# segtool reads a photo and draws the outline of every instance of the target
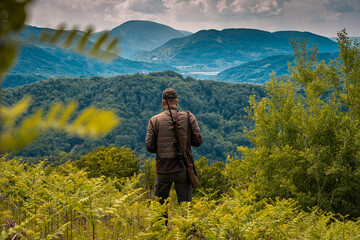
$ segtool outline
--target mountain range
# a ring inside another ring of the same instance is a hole
[[[59,47],[46,47],[29,44],[26,44],[21,46],[19,53],[18,61],[14,67],[8,73],[4,80],[3,87],[14,87],[34,82],[40,80],[44,80],[49,78],[62,77],[96,76],[114,76],[123,74],[143,73],[166,70],[177,70],[176,68],[164,65],[132,61],[119,57],[110,63],[104,62],[94,58],[85,56],[71,50],[65,50]]]
[[[134,61],[119,57],[110,63],[104,62],[97,59],[80,54],[70,48],[69,50],[39,42],[40,35],[45,31],[52,35],[55,31],[54,29],[42,28],[27,25],[21,34],[21,40],[25,42],[20,48],[17,62],[13,68],[9,71],[3,82],[3,87],[14,87],[53,77],[68,77],[91,76],[115,76],[121,74],[146,73],[167,70],[177,70],[176,68],[167,65]],[[175,30],[160,24],[153,23],[154,28],[161,32],[169,31],[168,36],[174,36]],[[109,33],[113,36],[117,36],[119,31],[126,28],[128,24],[123,24]],[[159,42],[153,41],[148,46],[156,47],[167,39],[163,33],[163,40],[160,39]],[[64,33],[59,41],[60,43],[71,31],[64,31]],[[134,26],[143,25],[135,21],[128,23]],[[85,33],[79,30],[76,38],[79,38]],[[129,35],[126,39],[132,38],[135,35],[128,30]],[[132,48],[132,51],[138,52],[141,50]],[[93,39],[100,35],[95,33]],[[90,40],[88,48],[93,44]],[[175,36],[185,36],[179,33]],[[144,26],[149,23],[143,22]]]
[[[291,54],[292,50],[291,46],[289,42],[292,38],[307,39],[310,47],[314,44],[319,44],[319,52],[337,52],[337,43],[325,37],[307,32],[285,31],[270,33],[270,32],[253,29],[225,29],[221,31],[215,30],[203,30],[189,36],[170,40],[162,46],[151,51],[138,54],[133,60],[165,64],[176,67],[184,72],[195,71],[212,71],[223,70],[250,61],[258,60],[269,56]]]
[[[121,51],[120,56],[124,58],[129,58],[136,55],[138,52],[149,51],[161,46],[168,41],[172,39],[187,36],[192,34],[191,32],[176,30],[168,26],[154,22],[148,21],[132,20],[124,23],[108,31],[109,35],[120,39],[120,47]],[[38,39],[43,31],[47,31],[49,34],[53,34],[55,30],[50,28],[41,28],[33,26],[26,26],[21,34],[22,39]],[[102,31],[100,32],[96,32],[91,35],[91,40],[94,41],[101,34],[106,31]],[[83,31],[77,30],[77,37],[84,35]],[[64,30],[63,38],[71,32],[67,30]]]
[[[278,77],[290,74],[289,73],[288,68],[288,63],[292,63],[295,59],[293,55],[278,55],[276,56],[271,56],[260,60],[248,62],[232,68],[227,69],[221,72],[216,76],[216,80],[221,81],[235,83],[244,83],[261,84],[265,84],[270,79],[269,74],[275,73]],[[318,61],[323,61],[328,62],[338,57],[338,53],[318,53]]]
[[[172,70],[187,75],[203,78],[211,78],[229,82],[238,82],[240,78],[245,82],[262,83],[268,76],[269,71],[286,68],[286,66],[274,66],[284,62],[280,59],[267,57],[278,55],[290,55],[292,51],[289,41],[293,38],[308,39],[309,45],[318,44],[320,52],[337,52],[337,43],[325,37],[308,32],[284,31],[271,33],[266,31],[251,29],[202,30],[193,34],[177,30],[162,24],[146,21],[134,21],[125,22],[109,31],[111,36],[121,38],[121,49],[122,55],[108,65],[93,58],[81,55],[72,50],[65,50],[59,47],[42,44],[37,41],[27,41],[22,45],[16,66],[10,70],[4,82],[3,87],[13,87],[52,77],[107,76],[115,76],[121,74],[145,73],[166,70]],[[27,26],[22,33],[22,39],[38,39],[42,31],[54,32],[54,30]],[[240,74],[237,79],[230,75],[239,74],[229,70],[232,74],[220,74],[216,77],[218,73],[237,66],[241,69],[246,67],[249,74]],[[253,61],[259,61],[265,58],[269,66],[260,68]],[[99,36],[100,32],[92,34],[92,40]],[[77,39],[85,32],[77,31]],[[65,30],[65,36],[70,32]]]

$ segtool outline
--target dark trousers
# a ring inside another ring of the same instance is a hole
[[[173,182],[175,183],[175,189],[177,194],[177,198],[179,203],[186,201],[191,201],[192,199],[192,188],[189,181],[188,176],[186,169],[178,172],[170,173],[157,173],[156,175],[155,190],[155,196],[160,197],[160,203],[163,204],[165,200],[169,197],[169,193]]]

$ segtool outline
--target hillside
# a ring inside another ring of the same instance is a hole
[[[337,43],[327,38],[307,32],[286,31],[270,33],[270,32],[252,29],[225,29],[221,31],[215,30],[203,30],[186,37],[171,40],[162,46],[152,51],[138,54],[133,60],[149,62],[166,64],[177,67],[184,72],[199,71],[207,72],[223,70],[249,61],[257,60],[274,55],[282,55],[291,54],[292,50],[289,42],[291,38],[295,38],[308,39],[310,45],[318,43],[320,52],[333,52],[337,51]]]
[[[90,57],[85,56],[71,50],[65,50],[61,48],[47,45],[31,44],[26,44],[21,46],[17,63],[15,65],[10,71],[4,81],[3,86],[5,88],[18,86],[31,83],[40,80],[44,80],[49,78],[64,77],[97,76],[106,76],[104,77],[115,76],[121,74],[133,74],[139,72],[143,73],[166,70],[177,70],[170,66],[128,60],[120,57],[109,63],[104,62]]]
[[[251,61],[243,64],[223,71],[219,73],[216,77],[216,81],[221,81],[235,83],[242,83],[263,84],[269,81],[270,79],[269,75],[272,73],[276,73],[276,76],[283,76],[289,74],[288,69],[288,62],[292,63],[294,61],[294,57],[291,55],[279,55],[277,56],[272,56],[256,61]],[[338,53],[319,53],[318,56],[318,60],[320,61],[324,60],[326,62],[337,57],[338,57]]]
[[[110,63],[106,63],[93,58],[82,55],[72,50],[65,50],[59,47],[40,43],[38,40],[44,30],[50,34],[54,34],[55,30],[47,28],[41,28],[33,26],[26,26],[21,34],[21,39],[28,43],[22,45],[19,52],[18,61],[15,66],[11,69],[4,80],[3,84],[3,88],[14,87],[50,78],[63,77],[98,76],[108,77],[123,74],[145,73],[157,71],[170,70],[178,70],[175,68],[167,65],[133,61],[119,57]],[[134,44],[140,46],[147,46],[150,50],[165,42],[170,38],[183,36],[181,33],[167,26],[155,23],[142,21],[131,21],[121,25],[110,32],[113,36],[117,36],[121,33],[125,33],[120,46],[126,45],[131,47]],[[59,42],[61,43],[70,32],[65,30],[61,36]],[[74,42],[85,33],[79,30]],[[93,34],[92,39],[94,40],[101,32]],[[158,35],[150,37],[151,30]],[[88,44],[88,49],[92,44],[91,40]],[[139,33],[135,34],[136,30]]]
[[[171,71],[130,75],[107,78],[98,77],[88,78],[66,78],[52,79],[14,88],[5,89],[2,94],[4,103],[9,104],[13,103],[26,95],[30,95],[33,99],[32,111],[40,106],[46,107],[55,102],[67,102],[75,100],[79,103],[79,110],[91,105],[101,108],[114,109],[121,119],[120,125],[110,134],[106,138],[93,141],[80,139],[76,137],[66,136],[62,133],[52,133],[41,138],[18,154],[25,156],[47,156],[57,154],[61,151],[69,152],[75,145],[77,153],[86,153],[96,146],[105,145],[127,146],[143,156],[153,156],[146,153],[144,141],[147,127],[148,119],[152,116],[162,111],[161,98],[161,91],[168,87],[173,87],[178,91],[180,103],[179,110],[190,110],[197,118],[204,137],[204,142],[202,146],[195,150],[195,155],[201,154],[211,160],[217,160],[224,161],[229,153],[233,156],[238,155],[237,146],[250,144],[244,132],[244,128],[250,128],[254,125],[248,118],[244,109],[248,104],[249,96],[256,95],[258,99],[265,96],[265,91],[263,86],[240,84],[233,84],[211,81],[199,81],[189,77],[184,79],[181,75]]]
[[[121,57],[128,58],[135,55],[140,52],[145,51],[149,51],[154,49],[162,45],[171,39],[178,38],[186,36],[185,32],[178,31],[168,26],[161,24],[149,21],[131,20],[133,21],[128,21],[114,28],[110,32],[111,36],[120,37],[121,41],[120,45],[122,50]]]

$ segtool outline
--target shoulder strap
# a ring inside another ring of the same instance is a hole
[[[181,138],[178,128],[178,122],[179,112],[176,112],[175,127],[176,133],[177,131],[178,140],[180,144],[181,150],[185,159],[185,163],[188,167],[189,164],[188,159],[187,155],[188,156],[186,152],[182,141]]]
[[[182,143],[178,128],[178,118],[179,114],[177,111],[176,116],[175,124],[175,129],[176,129],[179,141],[185,162],[185,166],[186,165],[190,183],[193,187],[194,188],[198,187],[201,184],[196,176],[196,172],[194,164],[191,162],[193,162],[192,158],[190,163],[190,161],[191,156],[188,156],[185,150],[183,143]]]
[[[191,156],[191,150],[190,152],[191,144],[191,129],[190,116],[190,112],[188,111],[186,111],[187,115],[187,152],[188,156],[192,157]]]

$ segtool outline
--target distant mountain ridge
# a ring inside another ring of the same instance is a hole
[[[189,36],[181,38],[173,39],[160,47],[152,51],[138,54],[133,60],[172,65],[183,71],[210,71],[223,70],[250,61],[257,60],[274,55],[284,55],[291,54],[292,50],[289,42],[291,38],[297,38],[308,39],[310,45],[318,43],[320,52],[337,52],[337,44],[328,38],[307,32],[285,31],[271,33],[271,32],[253,29],[225,29],[221,31],[215,30],[202,30]]]
[[[121,56],[125,58],[128,58],[135,55],[140,52],[152,50],[162,45],[168,41],[175,38],[180,38],[186,36],[186,33],[174,29],[168,26],[161,24],[149,21],[132,20],[124,23],[114,28],[110,32],[110,36],[121,37],[121,47],[122,51]]]
[[[283,76],[289,74],[288,69],[288,62],[292,63],[294,61],[294,57],[291,55],[279,55],[277,56],[272,56],[259,60],[255,61],[251,61],[235,67],[227,69],[221,72],[216,76],[216,80],[219,81],[235,83],[243,83],[260,84],[264,84],[270,80],[269,74],[276,73],[276,76]],[[318,61],[322,61],[329,62],[329,61],[338,57],[338,53],[318,53]]]
[[[104,62],[91,57],[88,57],[71,50],[65,50],[59,47],[28,44],[23,44],[20,49],[18,60],[14,67],[9,71],[4,80],[3,85],[4,88],[10,87],[14,87],[50,78],[63,77],[97,76],[102,76],[106,77],[124,74],[144,73],[167,70],[178,70],[170,66],[143,62],[138,62],[129,60],[119,57],[110,63]]]
[[[124,23],[108,31],[111,37],[116,37],[120,39],[121,57],[128,58],[140,52],[152,50],[162,45],[171,39],[187,36],[193,34],[190,32],[180,30],[176,30],[169,26],[154,22],[148,21],[135,20],[131,20]],[[38,39],[41,33],[45,30],[50,33],[52,33],[56,30],[49,28],[44,28],[33,26],[27,25],[21,33],[21,37],[25,39],[29,37],[36,39]],[[100,32],[96,32],[91,36],[91,40],[95,40],[98,36],[107,31],[102,31]],[[82,36],[85,32],[78,30],[78,36]],[[63,36],[69,33],[69,30],[65,30]]]

